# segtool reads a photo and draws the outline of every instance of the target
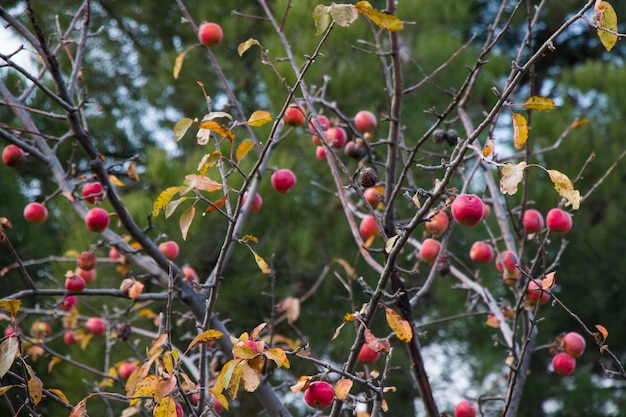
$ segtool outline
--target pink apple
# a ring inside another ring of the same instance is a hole
[[[347,133],[345,129],[341,127],[331,127],[325,131],[326,139],[329,145],[334,148],[339,149],[343,148],[347,141]]]
[[[295,174],[291,170],[287,169],[281,169],[274,172],[271,177],[271,183],[275,190],[280,193],[286,193],[296,184],[297,180]]]
[[[73,293],[77,293],[83,291],[86,285],[85,279],[71,271],[66,274],[65,287],[69,292]]]
[[[379,232],[378,226],[375,219],[372,215],[366,215],[361,221],[359,226],[359,230],[361,235],[364,239],[368,239],[373,236],[376,236]]]
[[[454,417],[476,417],[477,411],[473,404],[467,400],[462,400],[454,407]]]
[[[566,353],[575,358],[580,357],[584,351],[586,345],[585,340],[582,335],[576,332],[568,332],[563,338],[563,346],[565,353]]]
[[[128,379],[133,372],[137,369],[137,365],[135,363],[129,362],[123,362],[119,367],[118,373],[120,377],[124,379]]]
[[[117,248],[113,247],[111,247],[108,254],[109,258],[114,259],[119,259],[121,255],[120,254]]]
[[[317,146],[316,149],[316,157],[321,160],[326,161],[327,159],[326,152],[323,146]]]
[[[175,403],[175,405],[176,417],[183,417],[184,415],[183,409],[181,405],[179,403]]]
[[[108,227],[109,221],[109,216],[106,210],[102,208],[98,207],[97,208],[93,208],[86,214],[85,219],[85,223],[87,228],[92,232],[99,233],[103,231]]]
[[[10,325],[6,328],[5,327],[4,335],[5,337],[9,337],[13,336],[22,335],[23,333],[22,329],[18,326]]]
[[[495,263],[496,267],[499,271],[504,272],[511,274],[519,272],[517,266],[519,262],[517,256],[514,252],[507,250],[503,250],[497,257]]]
[[[435,236],[443,235],[447,229],[449,225],[449,219],[446,213],[442,210],[437,212],[432,212],[426,217],[431,219],[427,220],[425,224],[428,231]]]
[[[426,238],[422,243],[419,253],[420,258],[426,262],[431,265],[435,262],[440,251],[441,245],[437,240],[430,238]]]
[[[46,220],[48,215],[48,211],[44,205],[36,202],[32,202],[27,205],[24,209],[23,214],[25,219],[31,223],[38,224],[42,223]]]
[[[532,281],[534,280],[529,280],[527,287],[526,296],[526,300],[532,305],[537,305],[535,304],[543,305],[549,302],[550,298],[550,294],[548,290],[544,290],[541,284],[543,280]]]
[[[63,299],[59,305],[59,308],[64,311],[69,311],[77,305],[78,301],[76,297],[71,295],[68,295]]]
[[[256,212],[260,210],[263,204],[263,201],[261,195],[257,192],[254,197],[253,201],[250,208],[250,213],[252,213]],[[247,197],[248,193],[246,191],[243,196],[242,201],[242,205],[245,204]]]
[[[82,188],[82,193],[83,197],[88,203],[92,204],[96,204],[100,202],[104,199],[104,195],[103,188],[100,182],[91,182],[85,184]]]
[[[24,157],[24,151],[17,146],[13,144],[8,144],[4,149],[2,153],[2,159],[4,164],[10,167],[16,166],[23,161]]]
[[[192,267],[188,265],[184,265],[182,268],[183,275],[185,276],[182,278],[190,283],[195,282],[199,282],[199,277],[195,269]]]
[[[211,47],[216,45],[220,43],[223,37],[223,33],[222,29],[219,25],[215,23],[210,22],[201,24],[198,30],[198,39],[203,45]]]
[[[321,127],[322,131],[325,131],[330,128],[330,121],[327,116],[322,115],[318,115],[317,119]],[[313,121],[312,120],[309,124],[309,131],[315,133],[317,132],[317,130]],[[321,145],[321,143],[317,145]]]
[[[64,343],[68,345],[72,345],[77,343],[77,341],[74,332],[70,330],[66,330],[64,333],[63,338]]]
[[[489,263],[493,260],[494,254],[492,246],[487,243],[483,241],[477,241],[473,243],[470,249],[470,257],[474,262],[485,263]]]
[[[179,245],[174,241],[168,241],[163,242],[159,245],[159,249],[162,253],[162,254],[169,259],[173,259],[177,257],[178,256],[180,251],[179,249]]]
[[[375,115],[371,112],[366,110],[360,110],[355,116],[354,121],[356,129],[363,133],[370,132],[376,129],[377,124],[377,120]]]
[[[522,223],[526,234],[534,234],[540,232],[545,226],[544,220],[542,214],[537,210],[533,209],[529,209],[524,212],[522,219]]]
[[[575,369],[576,365],[576,359],[565,352],[561,352],[556,354],[553,358],[552,362],[552,366],[555,373],[562,375],[569,375],[573,373]]]
[[[288,125],[295,127],[301,126],[305,123],[306,119],[304,112],[300,106],[291,104],[286,110],[283,117],[283,122]]]
[[[82,268],[77,268],[74,273],[84,279],[86,284],[89,284],[95,281],[97,276],[97,271],[94,269],[86,270],[80,269]]]
[[[380,352],[373,349],[366,343],[364,343],[360,350],[357,358],[357,362],[365,364],[374,364],[378,360],[380,356]]]
[[[105,324],[104,320],[98,317],[91,317],[86,321],[85,326],[86,330],[90,333],[94,335],[99,335],[103,334],[106,328],[106,324]]]
[[[304,395],[305,402],[310,406],[317,409],[322,409],[326,408],[332,404],[334,397],[334,390],[331,384],[327,382],[323,381],[313,381],[309,386]]]
[[[379,191],[383,191],[377,187],[369,187],[363,192],[366,200],[369,202],[372,207],[375,207],[379,205],[382,200],[383,196]]]
[[[546,216],[546,223],[548,228],[551,233],[558,234],[564,234],[570,230],[572,226],[572,219],[570,213],[558,208],[554,208],[549,211]]]
[[[460,224],[464,226],[473,226],[479,223],[482,219],[484,215],[484,205],[482,201],[478,196],[471,194],[461,194],[455,198],[451,205],[451,210],[453,218]]]

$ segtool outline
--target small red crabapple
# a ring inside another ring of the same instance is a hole
[[[582,335],[576,332],[568,332],[563,338],[563,346],[565,353],[566,353],[575,358],[581,356],[585,349],[586,344],[585,340]]]
[[[464,226],[473,226],[479,223],[483,219],[484,213],[484,205],[482,201],[478,196],[471,194],[461,194],[455,198],[451,205],[451,210],[453,218],[460,224]]]
[[[326,408],[332,404],[334,397],[334,391],[332,385],[327,382],[323,381],[313,381],[309,386],[304,395],[305,402],[310,406],[317,409],[322,409]]]
[[[377,124],[377,120],[375,115],[371,112],[366,110],[360,110],[355,116],[354,121],[356,129],[363,133],[370,132],[376,129]]]
[[[493,259],[494,254],[492,246],[485,242],[481,241],[477,241],[473,243],[470,249],[470,257],[474,262],[485,263],[490,263]]]
[[[260,210],[263,204],[263,200],[260,194],[257,192],[254,197],[253,201],[250,208],[250,213],[252,213],[256,212]],[[242,205],[244,205],[246,201],[248,193],[246,191],[243,196],[242,201]]]
[[[431,265],[435,262],[440,251],[441,247],[440,243],[436,240],[431,238],[426,238],[422,243],[419,253],[420,258],[426,262]]]
[[[540,232],[545,227],[545,223],[542,214],[537,210],[533,209],[529,209],[524,212],[522,219],[522,223],[526,234],[534,234]]]
[[[576,365],[576,359],[570,355],[564,352],[559,352],[553,357],[552,364],[553,369],[555,373],[562,375],[570,375],[574,372]]]
[[[85,223],[87,228],[91,231],[97,233],[104,231],[108,227],[109,221],[109,216],[107,212],[103,208],[97,207],[92,209],[86,214],[85,219]]]
[[[198,30],[198,38],[201,43],[206,46],[212,47],[220,43],[223,37],[223,32],[221,26],[215,23],[209,22],[201,24]]]
[[[35,202],[30,202],[24,209],[23,214],[25,219],[31,223],[38,224],[43,223],[47,219],[48,215],[48,210],[43,204]]]
[[[103,200],[104,197],[103,188],[100,182],[91,182],[85,184],[82,188],[83,197],[88,203],[92,204],[96,204]]]
[[[368,239],[373,236],[376,236],[379,232],[378,226],[375,219],[372,215],[369,215],[364,217],[361,221],[359,226],[359,230],[361,235],[364,239]]]
[[[281,169],[274,172],[271,177],[271,183],[273,187],[277,192],[282,193],[286,193],[296,184],[297,180],[295,174],[291,170],[287,169]]]
[[[4,164],[10,167],[16,166],[23,161],[24,157],[24,151],[16,145],[12,144],[8,144],[4,149],[2,153],[2,159]]]
[[[90,333],[94,335],[99,335],[103,334],[106,328],[106,324],[105,324],[104,320],[98,317],[91,317],[86,321],[85,326],[86,330]]]
[[[317,146],[316,149],[316,157],[321,160],[326,161],[327,159],[326,152],[323,146]]]
[[[473,404],[467,400],[461,400],[456,406],[454,410],[454,417],[475,417],[477,412],[477,411]]]
[[[546,224],[550,232],[554,234],[564,234],[570,230],[572,226],[572,219],[570,213],[564,210],[558,208],[554,208],[549,211],[546,216]]]
[[[295,127],[301,126],[305,123],[306,119],[304,112],[300,106],[291,104],[286,110],[283,117],[283,122],[288,125]]]
[[[180,250],[178,244],[174,241],[166,241],[159,244],[159,249],[162,253],[163,255],[169,259],[173,259],[177,257],[179,254]]]
[[[360,350],[357,358],[357,362],[365,364],[374,364],[378,360],[380,356],[380,352],[373,349],[366,343],[364,343]]]
[[[449,225],[449,219],[447,214],[443,211],[439,211],[437,212],[431,212],[428,216],[429,220],[425,223],[427,231],[436,236],[442,235],[447,229]]]

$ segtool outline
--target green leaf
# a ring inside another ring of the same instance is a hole
[[[178,121],[174,127],[174,136],[176,141],[178,141],[182,138],[193,123],[193,120],[189,118],[184,118],[179,121]]]
[[[355,6],[350,4],[335,4],[333,3],[330,7],[329,11],[330,15],[337,24],[343,27],[349,27],[352,23],[358,19],[359,14]]]
[[[607,51],[611,51],[618,39],[617,31],[618,32],[617,16],[611,4],[605,1],[596,1],[594,9],[594,20],[598,28],[597,30],[597,34],[601,42]]]

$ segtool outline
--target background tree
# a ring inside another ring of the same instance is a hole
[[[12,50],[3,50],[2,138],[27,150],[27,160],[16,167],[1,167],[3,195],[0,209],[14,226],[5,230],[4,270],[3,293],[23,301],[15,318],[27,334],[20,338],[22,354],[3,379],[6,414],[65,415],[85,397],[89,415],[114,415],[130,409],[143,414],[175,415],[174,401],[198,416],[207,404],[205,388],[229,381],[211,372],[227,368],[233,353],[254,368],[259,360],[250,350],[232,347],[228,337],[181,354],[199,332],[211,329],[238,336],[264,322],[270,323],[260,334],[267,348],[288,352],[290,371],[267,366],[255,395],[269,415],[311,413],[289,390],[303,374],[336,382],[340,376],[353,384],[343,408],[379,414],[383,397],[394,415],[450,413],[461,397],[471,398],[486,415],[617,415],[623,404],[619,382],[608,389],[606,375],[622,377],[620,345],[603,354],[589,347],[567,379],[547,371],[563,331],[577,330],[593,346],[596,322],[610,329],[611,340],[620,340],[619,287],[620,241],[614,232],[623,221],[618,174],[606,176],[623,152],[618,129],[620,105],[620,43],[607,55],[593,26],[593,2],[548,4],[452,1],[442,5],[371,2],[382,14],[351,6],[316,7],[317,2],[233,2],[229,7],[178,2],[140,5],[98,1],[48,4],[13,2],[0,9],[11,33],[41,59],[19,68]],[[522,234],[521,213],[531,206],[544,213],[561,203],[550,178],[539,167],[528,167],[516,195],[502,195],[497,184],[503,163],[524,161],[565,172],[585,197],[569,234],[562,239],[544,230],[530,240]],[[446,209],[457,194],[474,192],[488,202],[493,213],[473,229],[455,225],[438,238],[449,259],[432,268],[417,256],[431,208]],[[360,158],[352,159],[324,145],[329,163],[316,159],[308,123],[291,129],[280,121],[286,108],[297,102],[315,128],[318,113],[347,129],[350,142],[365,147]],[[98,255],[97,278],[78,298],[77,318],[59,309],[66,270],[74,270],[77,253],[90,250]],[[493,264],[480,267],[469,259],[469,245],[478,238],[519,255],[520,278],[513,287],[504,286]],[[104,184],[107,198],[100,204],[112,215],[109,229],[97,236],[83,228],[80,220],[92,206],[83,202],[82,185],[97,180]],[[382,373],[367,381],[353,367],[367,327],[380,339],[390,336],[392,352],[370,367]],[[158,198],[167,187],[182,186],[186,174],[196,174],[200,159],[218,150],[221,155],[207,173],[222,189]],[[232,120],[220,116],[207,146],[197,146],[196,125],[174,143],[171,128],[184,117],[200,119],[214,110],[231,114]],[[526,283],[556,270],[557,285],[547,289],[560,300],[532,309],[524,301]],[[93,315],[107,318],[107,337],[83,337],[82,349],[62,343],[67,329],[79,329]],[[219,22],[225,34],[221,43],[211,48],[187,48],[197,43],[197,27],[204,19]],[[358,176],[366,166],[377,171],[383,205],[368,206]],[[413,325],[409,344],[394,337],[383,306],[396,311]],[[269,183],[272,171],[287,167],[297,174],[297,185],[286,194],[278,194]],[[47,222],[35,226],[20,219],[21,208],[31,201],[45,202],[50,214]],[[137,379],[148,387],[144,392],[118,378],[122,362],[134,358],[145,366]],[[361,218],[375,213],[384,232],[369,242],[357,233]],[[356,129],[354,114],[365,108],[380,118],[375,132],[364,135]],[[258,403],[241,390],[236,402],[227,394],[232,414],[247,415],[258,410]],[[516,152],[511,139],[525,128],[511,125],[511,112],[521,114],[532,128],[527,142]],[[519,106],[531,96],[552,97],[559,107],[544,113]],[[134,277],[146,287],[133,300],[115,290],[126,277]],[[173,265],[157,248],[164,240],[177,240],[181,250]],[[47,390],[44,402],[33,398],[35,374],[47,389],[59,387],[67,399]],[[194,267],[202,282],[192,287],[182,280],[181,266],[186,263]],[[245,124],[255,110],[269,111],[273,119],[260,127]],[[193,204],[196,213],[183,241],[179,219]],[[241,196],[263,195],[263,209],[252,214]],[[156,397],[157,409],[145,398],[134,410],[123,394]],[[35,321],[51,323],[53,335],[27,331]],[[176,389],[163,396],[153,391],[156,376]],[[168,368],[172,351],[185,358],[180,367]],[[238,47],[252,37],[260,42],[238,55]],[[401,31],[387,31],[379,26],[398,25],[395,14],[405,23]],[[343,317],[353,319],[331,340]],[[338,22],[326,27],[321,24],[328,12]],[[67,380],[86,382],[80,389],[66,387]],[[256,145],[242,159],[245,139]],[[109,259],[110,246],[127,260]],[[494,139],[494,153],[485,157],[488,139]],[[7,350],[14,349],[14,337],[1,342]],[[200,405],[194,409],[193,393],[201,393]],[[409,366],[422,356],[425,368]],[[342,402],[336,401],[331,414],[338,415]],[[321,35],[314,36],[313,12]],[[180,73],[171,77],[178,56]],[[150,368],[148,358],[164,365]],[[13,320],[7,301],[7,324]],[[288,319],[275,306],[287,308]],[[170,202],[187,197],[178,207]]]

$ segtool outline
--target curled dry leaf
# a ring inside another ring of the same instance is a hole
[[[564,198],[568,201],[568,205],[571,205],[573,210],[577,210],[580,206],[581,198],[579,190],[575,190],[571,181],[566,175],[556,170],[547,170],[549,176],[554,185],[555,189],[560,196]]]
[[[409,322],[401,318],[397,312],[390,308],[385,307],[387,323],[401,341],[408,343],[412,339],[413,335],[411,326]]]
[[[300,299],[292,296],[289,296],[283,300],[278,304],[276,308],[277,312],[281,313],[285,313],[287,318],[288,322],[291,323],[295,322],[299,317],[300,313]]]
[[[509,162],[502,168],[501,172],[502,176],[500,182],[500,191],[504,194],[514,195],[517,191],[519,183],[523,180],[524,175],[524,171],[526,167],[527,163],[523,161],[515,165],[511,162]]]
[[[304,375],[299,377],[297,383],[291,386],[290,385],[290,390],[295,393],[298,392],[305,391],[309,386],[312,378],[313,377]]]
[[[348,397],[349,392],[353,384],[352,380],[346,378],[342,378],[336,382],[334,388],[335,397],[341,401],[345,401]]]

